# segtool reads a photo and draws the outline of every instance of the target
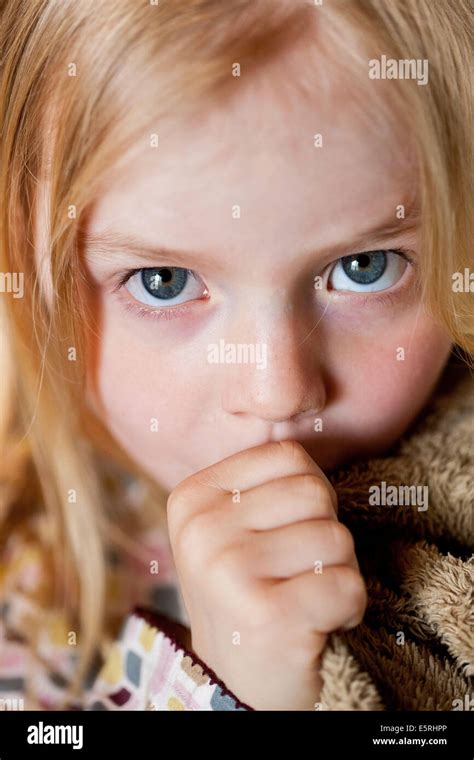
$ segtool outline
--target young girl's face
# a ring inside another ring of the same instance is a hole
[[[396,123],[381,117],[375,94],[362,101],[335,71],[331,76],[329,95],[301,93],[292,82],[304,60],[292,57],[228,84],[239,92],[227,107],[204,107],[199,117],[160,127],[158,148],[146,134],[141,148],[111,174],[103,193],[87,214],[85,257],[99,329],[90,357],[89,402],[125,450],[158,482],[171,491],[181,479],[234,453],[273,440],[296,439],[323,469],[331,468],[352,457],[380,453],[398,438],[425,402],[450,352],[450,338],[423,309],[417,289],[420,253],[416,217],[416,169],[408,137]],[[107,244],[92,241],[107,233]]]

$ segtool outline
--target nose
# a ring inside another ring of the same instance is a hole
[[[276,318],[273,312],[271,324],[265,325],[265,319],[261,313],[255,316],[253,327],[249,325],[247,330],[238,332],[239,342],[235,330],[233,334],[234,342],[228,341],[230,352],[236,360],[225,365],[221,396],[223,409],[231,414],[248,415],[271,423],[296,422],[303,418],[316,415],[323,410],[326,400],[326,393],[319,353],[315,348],[316,333],[312,333],[311,339],[305,340],[312,327],[298,326],[292,314],[284,313]],[[239,355],[239,346],[247,346],[247,351],[241,349]],[[249,358],[255,361],[245,361]]]

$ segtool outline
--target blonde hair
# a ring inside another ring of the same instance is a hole
[[[319,6],[310,0],[193,0],[159,3],[131,0],[71,3],[42,0],[0,0],[1,19],[0,36],[1,51],[0,112],[2,139],[0,162],[0,270],[24,273],[27,288],[23,299],[0,297],[2,383],[0,387],[0,528],[9,531],[40,509],[50,523],[49,546],[56,563],[56,575],[66,579],[52,602],[63,604],[76,619],[80,631],[81,659],[76,682],[77,687],[103,638],[106,570],[104,547],[107,540],[122,540],[113,526],[117,516],[106,503],[100,456],[111,456],[145,481],[146,477],[127,458],[83,403],[88,338],[84,328],[94,329],[87,308],[81,271],[80,220],[99,191],[106,171],[119,162],[145,132],[158,132],[160,124],[235,95],[239,80],[231,76],[232,65],[238,61],[246,74],[305,36],[310,39],[313,20],[322,12],[328,20],[329,38],[313,40],[328,55],[361,72],[368,87],[367,60],[383,54],[396,59],[430,59],[430,86],[420,87],[414,80],[394,83],[393,109],[403,115],[416,139],[421,185],[423,299],[463,353],[472,355],[474,342],[469,293],[453,293],[452,275],[470,266],[469,204],[472,198],[472,157],[469,128],[472,123],[470,80],[467,64],[470,59],[472,7],[468,0],[336,0]],[[357,58],[344,42],[341,27],[355,29],[365,53]],[[45,217],[40,236],[45,256],[38,264],[38,228],[34,225],[41,205]],[[120,524],[150,520],[144,512],[139,518],[121,514]],[[148,482],[151,502],[164,496],[155,484]],[[66,494],[76,488],[79,501],[72,510]],[[49,296],[45,281],[45,260],[52,286]],[[75,347],[77,361],[67,361],[70,347]],[[143,102],[157,104],[151,115]]]

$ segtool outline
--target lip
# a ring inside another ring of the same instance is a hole
[[[271,430],[269,438],[269,442],[274,441],[292,440],[293,439],[298,440],[303,434],[308,432],[308,425],[304,426],[304,422],[312,420],[317,416],[317,412],[310,413],[303,413],[292,420],[282,422],[274,423]]]

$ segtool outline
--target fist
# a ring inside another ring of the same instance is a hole
[[[321,686],[318,666],[329,632],[355,626],[362,620],[367,600],[365,586],[359,570],[351,534],[337,519],[337,500],[334,490],[324,474],[298,442],[285,441],[270,443],[240,452],[185,479],[171,493],[167,506],[170,540],[184,603],[190,621],[192,649],[218,676],[235,696],[257,710],[311,710],[319,699]]]

